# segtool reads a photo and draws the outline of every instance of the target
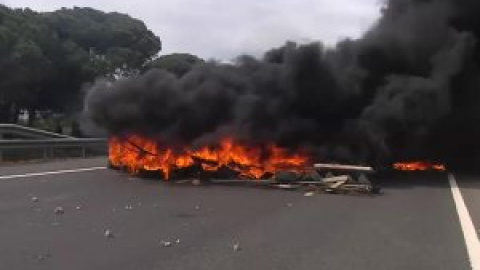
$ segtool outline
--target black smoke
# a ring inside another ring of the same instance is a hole
[[[97,124],[105,128],[113,135],[141,134],[155,138],[170,145],[196,145],[215,144],[222,137],[231,136],[241,141],[260,145],[273,142],[291,149],[308,148],[321,160],[383,164],[394,160],[420,158],[454,162],[460,161],[480,162],[480,15],[480,0],[389,0],[382,6],[382,17],[361,39],[340,41],[335,48],[326,48],[320,43],[301,45],[290,42],[279,48],[272,49],[259,59],[249,56],[239,56],[234,64],[208,63],[197,66],[181,78],[162,70],[152,70],[136,78],[121,80],[113,83],[105,81],[96,83],[90,90],[85,100],[85,112]]]

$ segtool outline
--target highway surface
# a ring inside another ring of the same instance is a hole
[[[480,227],[480,179],[470,175],[454,175],[467,210],[467,215],[455,200],[447,174],[407,174],[394,177],[385,182],[382,196],[319,195],[305,197],[303,192],[241,187],[210,186],[206,187],[174,186],[155,181],[139,179],[105,168],[106,158],[98,158],[0,167],[0,269],[16,270],[35,269],[61,270],[90,269],[120,270],[187,269],[197,270],[258,269],[399,270],[452,270],[471,269],[480,254],[480,250],[470,250],[479,243],[475,233]],[[468,220],[473,220],[474,232],[468,229]],[[62,207],[63,213],[55,213],[56,207]]]

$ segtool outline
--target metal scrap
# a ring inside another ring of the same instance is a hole
[[[165,241],[163,240],[159,243],[164,247],[171,247],[172,246],[172,242],[168,241]]]
[[[114,236],[113,232],[111,230],[107,229],[104,234],[105,237],[108,238],[113,238]]]
[[[314,195],[315,193],[311,191],[307,192],[303,195],[306,197],[310,197]]]

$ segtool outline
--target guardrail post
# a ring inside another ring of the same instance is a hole
[[[48,152],[49,148],[46,146],[44,146],[43,149],[43,159],[48,159],[48,155],[49,157]]]
[[[4,161],[3,160],[3,152],[0,148],[0,162]],[[0,140],[4,139],[3,138],[3,133],[0,133]]]
[[[86,147],[84,144],[81,148],[82,152],[82,158],[86,158]]]

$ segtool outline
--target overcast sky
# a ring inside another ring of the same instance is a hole
[[[0,0],[4,4],[11,7],[28,7],[40,11],[49,11],[64,7],[91,7],[105,11],[116,11],[129,14],[134,17],[143,20],[149,28],[161,38],[163,45],[162,54],[177,52],[189,52],[205,58],[211,58],[227,60],[231,59],[237,55],[246,53],[257,55],[272,47],[281,45],[287,40],[302,42],[321,40],[330,45],[345,37],[357,37],[372,25],[379,16],[379,6],[382,0],[157,0],[132,0],[128,1],[110,0]]]

